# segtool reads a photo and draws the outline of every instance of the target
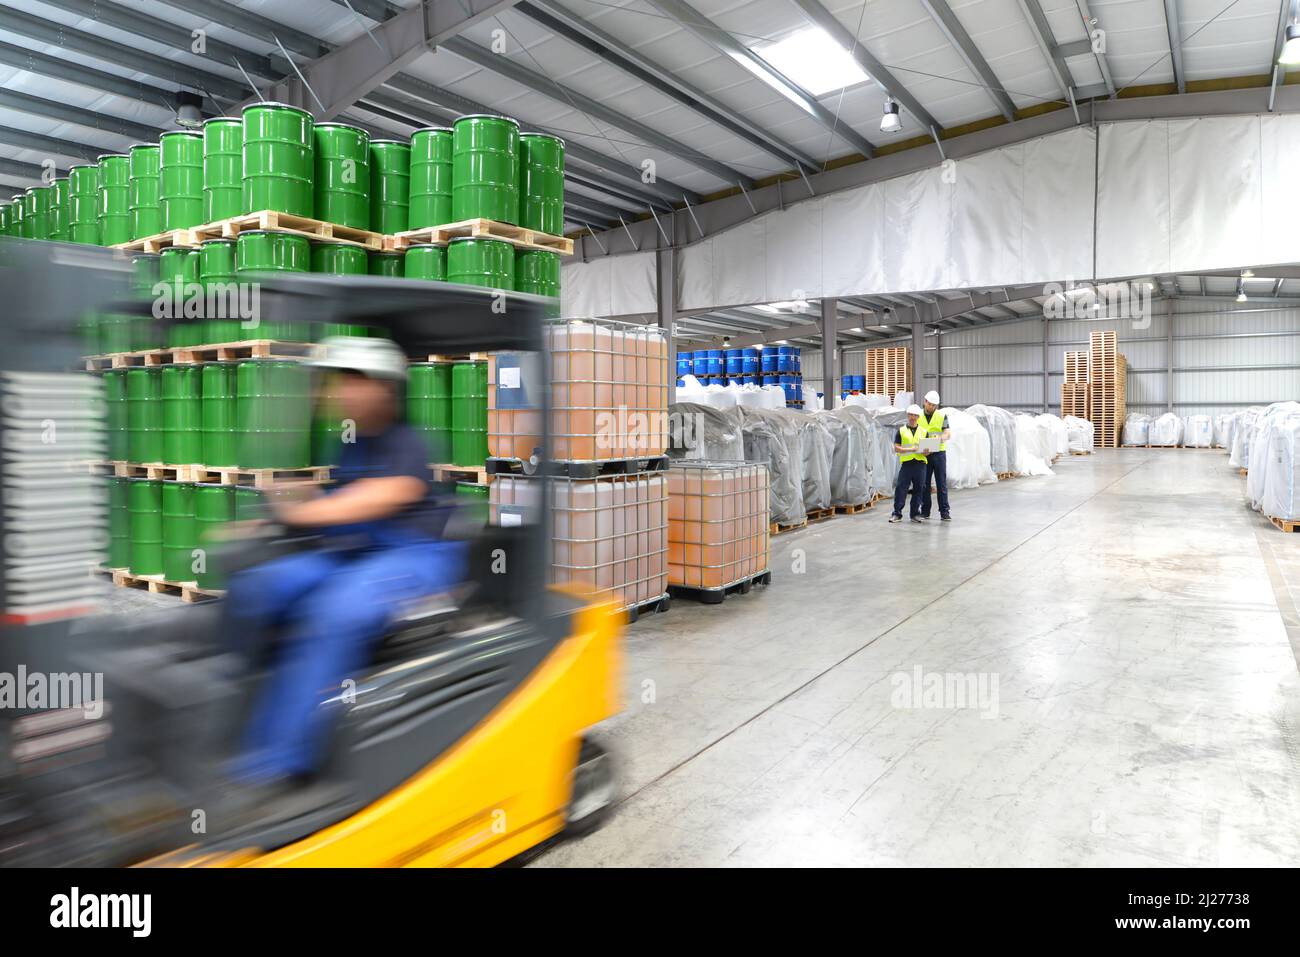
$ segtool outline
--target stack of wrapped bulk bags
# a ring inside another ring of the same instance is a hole
[[[1148,415],[1136,413],[1130,413],[1126,417],[1122,433],[1121,445],[1127,447],[1142,447],[1150,444],[1149,433],[1152,417]]]
[[[991,441],[988,433],[975,417],[960,409],[943,409],[950,435],[946,443],[948,489],[976,488],[980,485],[997,481],[997,476],[991,466]]]
[[[746,461],[762,463],[769,466],[771,521],[782,525],[794,525],[804,521],[807,516],[804,500],[804,434],[783,410],[741,408],[744,457]]]
[[[1049,413],[1042,413],[1036,418],[1050,430],[1053,437],[1053,458],[1068,454],[1069,448],[1068,431],[1063,421],[1058,417]]]
[[[1014,471],[1020,475],[1054,475],[1048,463],[1055,457],[1055,438],[1049,426],[1029,414],[1018,414],[1016,418],[1017,434],[1017,456]]]
[[[1262,485],[1256,506],[1267,516],[1290,521],[1300,520],[1300,494],[1297,489],[1297,465],[1300,458],[1300,413],[1287,413],[1271,418],[1259,445],[1261,453],[1266,447],[1267,453],[1256,457],[1256,466],[1249,470],[1248,485],[1252,484],[1257,475],[1262,476]]]
[[[834,449],[830,466],[831,502],[832,506],[849,506],[865,504],[870,500],[870,479],[867,447],[870,441],[870,433],[861,410],[840,410],[813,413],[834,438]]]
[[[977,420],[984,428],[990,439],[990,467],[997,476],[1015,471],[1017,430],[1015,416],[1006,410],[998,407],[977,404],[968,408],[966,412]]]
[[[719,409],[698,403],[680,402],[669,406],[669,456],[679,460],[740,461],[744,460],[744,444],[742,434],[742,416],[739,408]]]

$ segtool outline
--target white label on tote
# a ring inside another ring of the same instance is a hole
[[[521,526],[523,523],[523,516],[519,514],[514,514],[502,511],[499,516],[501,527],[508,527]]]
[[[520,387],[520,369],[517,367],[507,367],[499,369],[498,384],[499,387],[505,389],[514,389]]]

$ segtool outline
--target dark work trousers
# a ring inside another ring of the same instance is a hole
[[[931,483],[935,486],[937,494],[939,511],[941,516],[947,516],[949,512],[948,491],[946,481],[946,451],[928,454],[927,474],[924,483],[924,491],[920,514],[927,517],[931,514]]]
[[[893,510],[893,515],[900,515],[910,487],[911,493],[910,516],[915,517],[919,514],[922,501],[923,487],[926,477],[926,463],[918,460],[901,462],[896,485]]]

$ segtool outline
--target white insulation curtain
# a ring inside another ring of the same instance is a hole
[[[700,309],[797,299],[1125,277],[1300,261],[1300,230],[1294,229],[1294,170],[1300,161],[1300,114],[1116,122],[1072,129],[881,182],[805,200],[749,220],[678,251],[677,307]],[[562,277],[565,316],[645,314],[654,310],[655,273],[653,252],[565,265]]]

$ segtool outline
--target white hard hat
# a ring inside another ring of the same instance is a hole
[[[387,339],[346,336],[334,336],[325,338],[316,348],[310,364],[317,367],[355,371],[372,378],[400,381],[407,381],[407,357],[396,344]]]
[[[918,405],[912,404],[906,410],[907,415],[921,415],[923,410]]]
[[[940,404],[940,396],[938,392],[931,390],[926,394],[924,398],[926,402],[936,405]]]

